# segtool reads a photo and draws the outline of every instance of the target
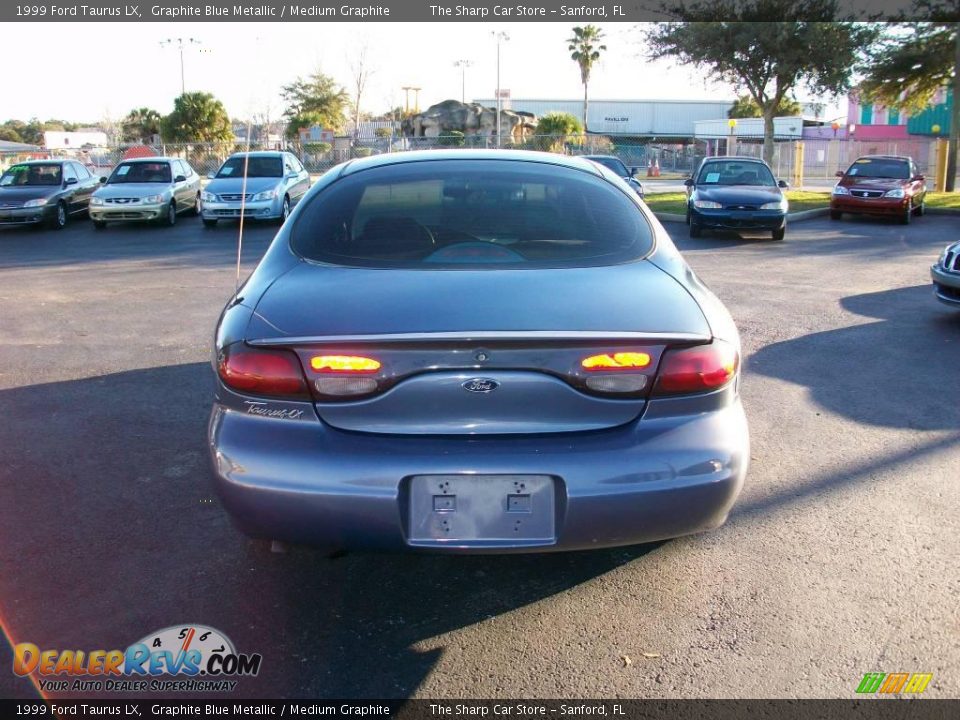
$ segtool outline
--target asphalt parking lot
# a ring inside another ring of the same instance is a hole
[[[928,216],[907,227],[868,220],[816,220],[792,225],[784,243],[716,236],[689,241],[684,225],[668,224],[688,260],[733,312],[744,339],[744,399],[753,438],[752,467],[728,525],[715,532],[650,546],[564,555],[485,557],[348,555],[331,561],[304,547],[280,556],[236,533],[213,495],[202,445],[213,382],[208,354],[214,322],[235,284],[236,225],[205,232],[196,218],[182,218],[173,229],[130,226],[95,232],[86,220],[59,231],[0,230],[0,618],[12,642],[32,642],[43,648],[121,649],[154,630],[192,621],[222,629],[241,651],[264,654],[260,676],[240,680],[234,697],[851,697],[864,672],[932,672],[927,696],[960,697],[960,382],[960,314],[937,304],[930,292],[928,267],[960,232],[956,217]],[[0,642],[0,697],[36,697],[30,683],[12,676],[10,647]],[[270,226],[246,227],[242,271],[249,272],[276,230]]]

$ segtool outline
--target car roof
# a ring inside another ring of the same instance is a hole
[[[151,162],[162,162],[187,161],[183,158],[180,158],[164,156],[153,156],[149,157],[145,157],[131,158],[119,161],[117,164],[127,164]]]
[[[349,161],[342,167],[341,176],[369,169],[391,165],[421,162],[458,160],[462,161],[485,160],[494,160],[510,162],[526,162],[558,166],[583,171],[593,175],[603,177],[602,173],[592,161],[579,157],[565,156],[553,153],[519,150],[490,149],[486,150],[450,149],[452,150],[424,150],[382,154]]]
[[[245,156],[256,157],[278,157],[287,153],[289,151],[281,150],[271,150],[265,151],[236,152],[231,154],[230,157],[241,157]]]
[[[765,161],[761,159],[748,156],[712,156],[704,158],[703,163],[704,164],[711,162],[727,161],[744,162],[750,162],[767,165]]]
[[[70,158],[59,158],[57,159],[37,159],[14,163],[12,164],[17,166],[28,165],[45,165],[60,164],[64,162],[76,162],[80,163],[81,161]]]
[[[891,160],[908,161],[913,159],[909,156],[896,155],[876,154],[869,155],[858,156],[856,160],[869,159],[887,159]]]

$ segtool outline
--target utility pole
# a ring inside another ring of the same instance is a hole
[[[200,41],[193,38],[170,38],[160,41],[161,47],[166,47],[175,43],[179,52],[181,75],[181,95],[185,94],[184,52],[184,47],[191,45],[201,45]]]
[[[413,86],[403,86],[401,89],[405,91],[405,114],[409,114],[410,112],[409,92],[414,90],[415,96],[415,108],[414,112],[419,112],[419,93],[422,88]]]
[[[497,45],[496,66],[497,77],[496,90],[496,123],[497,147],[501,146],[501,102],[500,69],[501,43],[509,40],[509,36],[506,32],[500,31],[491,31],[491,34],[495,40]]]
[[[466,69],[473,65],[472,61],[465,59],[461,59],[454,62],[453,65],[461,69],[462,83],[461,102],[465,104],[465,79]]]

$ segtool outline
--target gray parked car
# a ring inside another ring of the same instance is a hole
[[[175,225],[178,213],[187,211],[198,215],[201,207],[200,177],[186,160],[166,157],[152,157],[125,161],[118,164],[108,178],[102,178],[102,186],[91,196],[89,212],[96,228],[103,229],[109,221],[156,221],[170,226]]]
[[[71,217],[86,212],[92,194],[98,186],[98,181],[82,163],[70,160],[44,160],[18,163],[10,167],[0,175],[0,225],[38,225],[45,223],[54,229],[63,229]]]
[[[946,247],[942,253],[937,263],[931,266],[931,275],[933,280],[935,296],[942,302],[956,308],[960,308],[960,240]]]
[[[239,219],[242,210],[244,216],[257,219],[285,221],[293,207],[304,195],[310,187],[310,176],[298,159],[289,152],[265,152],[237,153],[228,158],[216,173],[210,175],[211,182],[206,186],[203,196],[204,207],[202,215],[204,226],[214,227],[219,219]],[[244,172],[246,168],[246,180],[244,184]]]
[[[218,382],[207,437],[216,486],[235,523],[251,536],[338,549],[426,550],[482,553],[585,549],[640,543],[712,529],[723,523],[742,486],[750,457],[747,425],[739,394],[739,337],[729,313],[685,263],[667,234],[630,186],[614,173],[585,159],[518,151],[431,151],[388,154],[347,162],[324,174],[276,236],[257,268],[224,309],[216,332],[214,364]]]

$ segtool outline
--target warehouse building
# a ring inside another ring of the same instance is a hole
[[[697,121],[709,121],[725,118],[733,104],[733,100],[605,100],[599,99],[589,101],[587,124],[588,131],[596,134],[666,139],[686,139],[694,137]],[[528,99],[513,98],[502,101],[502,108],[531,113],[539,117],[550,112],[567,112],[581,119],[583,111],[583,101],[567,99]],[[494,107],[497,100],[490,98],[481,98],[473,101],[489,107]]]

